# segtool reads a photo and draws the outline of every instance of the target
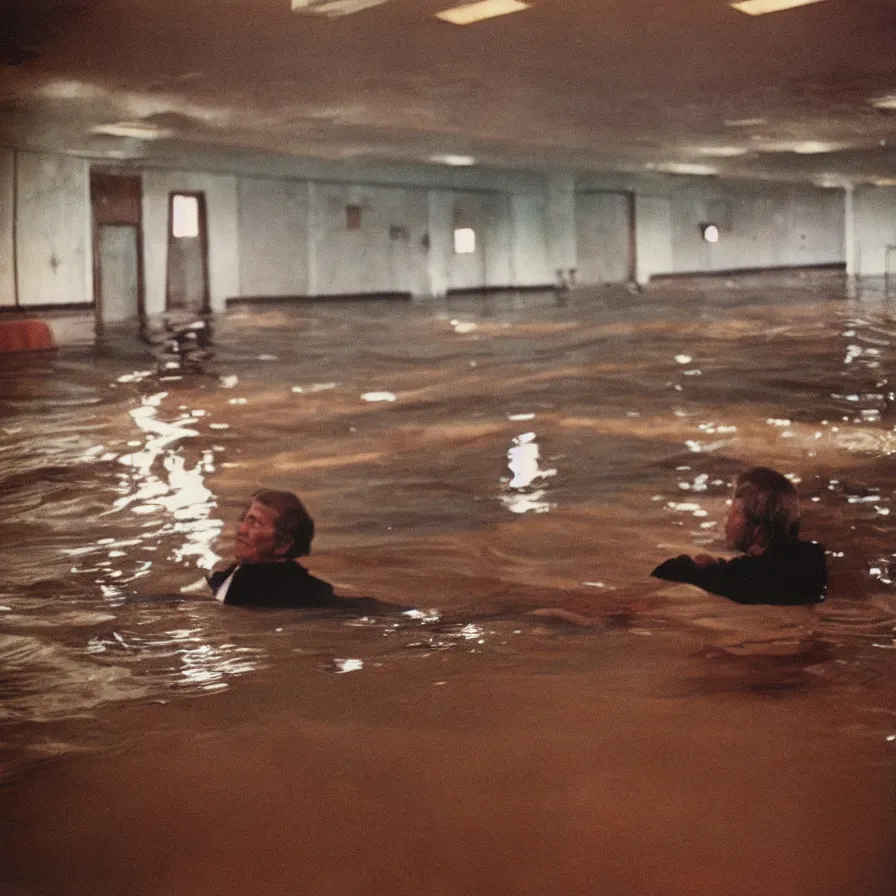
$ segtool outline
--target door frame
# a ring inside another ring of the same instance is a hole
[[[90,169],[89,187],[91,211],[92,279],[96,335],[101,335],[105,327],[101,281],[100,226],[134,226],[136,233],[137,301],[137,315],[142,329],[146,316],[145,304],[144,241],[142,214],[142,176],[118,169],[95,166]],[[136,203],[109,201],[110,197],[104,195],[100,187],[101,179],[112,177],[129,182],[136,187]]]
[[[170,299],[171,295],[170,270],[169,266],[170,254],[170,248],[172,241],[178,239],[173,233],[174,215],[174,200],[175,196],[191,197],[197,199],[197,211],[199,232],[198,236],[203,269],[202,282],[202,303],[199,314],[208,314],[211,310],[207,215],[205,191],[174,190],[169,192],[168,201],[165,276],[165,312],[172,311]]]

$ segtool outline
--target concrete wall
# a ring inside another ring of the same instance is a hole
[[[895,247],[889,254],[890,275],[896,277],[896,188],[865,188],[854,191],[852,204],[853,214],[851,223],[855,248],[853,254],[854,273],[859,276],[882,276],[885,272],[887,246]]]
[[[674,270],[674,262],[672,242],[672,217],[671,202],[667,197],[635,195],[636,248],[636,279],[639,284],[647,283],[652,275],[658,272],[668,272]]]
[[[145,293],[146,312],[150,315],[165,311],[165,301],[169,203],[170,194],[178,192],[202,192],[205,197],[208,232],[208,253],[210,297],[212,310],[224,310],[226,298],[240,295],[239,259],[240,255],[238,216],[237,180],[235,176],[190,172],[177,172],[146,170],[143,174],[143,206]]]
[[[547,262],[549,268],[546,283],[556,283],[558,270],[568,270],[577,266],[575,180],[572,176],[552,175],[547,178],[546,191]]]
[[[576,200],[576,227],[578,282],[584,284],[619,283],[629,280],[630,257],[632,236],[631,227],[631,207],[630,194],[617,192],[577,193]]]
[[[14,253],[15,156],[13,151],[0,149],[0,308],[16,305]]]
[[[426,265],[427,199],[425,191],[400,188],[323,183],[310,184],[309,201],[309,236],[310,294],[317,295],[398,292],[421,294],[427,291]],[[357,214],[357,229],[349,229],[349,208]]]
[[[578,183],[579,231],[600,231],[601,223],[583,220],[582,194],[628,190],[635,194],[637,280],[643,283],[656,274],[683,274],[739,269],[844,263],[845,255],[843,191],[784,184],[750,184],[681,177],[625,177],[618,175],[604,178],[590,177]],[[720,241],[714,245],[703,241],[699,225],[714,222],[720,229]]]
[[[16,248],[20,306],[81,304],[92,301],[92,278],[88,166],[84,160],[60,155],[20,152],[16,156],[17,195]]]
[[[672,264],[675,272],[697,272],[785,266],[804,266],[844,262],[843,219],[843,192],[819,189],[810,191],[777,186],[764,193],[749,194],[734,192],[722,197],[715,191],[709,195],[677,195],[670,198],[672,233]],[[720,229],[719,243],[711,244],[703,240],[699,226],[704,223],[715,223]]]
[[[593,194],[634,195],[636,275],[641,283],[658,274],[844,262],[848,240],[858,274],[882,274],[885,246],[896,243],[896,190],[858,190],[852,197],[849,227],[843,191],[786,185],[727,183],[696,178],[622,175],[581,177],[424,166],[328,166],[325,162],[284,163],[239,173],[149,168],[142,170],[146,310],[150,315],[164,310],[169,198],[172,192],[203,192],[206,198],[211,302],[214,310],[224,309],[226,298],[277,295],[324,295],[394,291],[438,295],[455,288],[531,286],[557,283],[557,271],[578,267],[583,282],[626,279],[628,232],[622,206],[601,210]],[[16,303],[13,273],[17,265],[20,306],[93,302],[88,161],[49,154],[0,152],[0,309]],[[453,229],[463,220],[477,231],[477,251],[472,257],[454,254]],[[721,241],[713,246],[700,239],[699,224],[713,222],[721,228]],[[360,228],[347,227],[347,206],[361,208]],[[598,257],[586,241],[608,247],[606,257]],[[15,228],[11,213],[14,196],[18,198]]]
[[[306,182],[240,178],[237,183],[238,209],[238,241],[240,256],[240,296],[302,295],[309,292],[308,272],[309,262],[308,204],[309,186]]]
[[[508,274],[510,283],[520,286],[536,286],[555,282],[548,253],[547,197],[544,193],[530,194],[509,194],[509,206],[511,245],[510,264]]]

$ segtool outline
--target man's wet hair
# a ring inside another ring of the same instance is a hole
[[[261,489],[252,494],[252,499],[275,512],[275,530],[279,541],[293,540],[291,545],[285,556],[291,559],[309,555],[314,534],[314,522],[301,500],[293,492],[265,489]]]
[[[747,521],[760,536],[764,548],[798,538],[800,526],[800,507],[795,487],[785,476],[768,467],[755,467],[740,474],[735,481],[733,498],[740,501]]]

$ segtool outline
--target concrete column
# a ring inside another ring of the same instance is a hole
[[[847,277],[856,277],[861,275],[860,269],[861,265],[855,235],[855,206],[854,185],[849,184],[844,187],[844,240],[846,271]]]
[[[558,269],[566,271],[577,266],[575,187],[574,177],[565,175],[552,175],[547,178],[546,191],[546,204],[547,256],[553,279]]]
[[[428,210],[428,227],[429,247],[427,267],[429,292],[432,296],[441,297],[446,295],[449,283],[448,268],[450,254],[453,250],[452,211],[453,194],[447,191],[429,190],[427,194]]]
[[[318,294],[319,287],[317,241],[320,227],[318,211],[319,207],[319,196],[316,182],[308,181],[307,186],[307,295],[314,296]]]

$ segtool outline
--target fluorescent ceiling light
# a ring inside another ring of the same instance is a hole
[[[694,163],[666,162],[655,165],[655,170],[664,173],[705,176],[717,175],[717,169],[709,165]]]
[[[444,154],[446,155],[434,155],[430,157],[430,161],[451,166],[471,166],[475,164],[475,160],[472,156],[462,155]]]
[[[742,2],[736,2],[730,3],[731,7],[747,14],[752,15],[761,15],[780,11],[796,7],[807,5],[818,2],[822,2],[822,0],[742,0]]]
[[[816,178],[813,182],[818,187],[831,189],[835,188],[845,189],[849,184],[849,180],[840,175],[825,173]]]
[[[729,127],[755,127],[765,125],[767,122],[765,118],[749,118],[725,120],[724,124]]]
[[[877,177],[872,179],[872,183],[878,187],[896,187],[896,178],[890,177]]]
[[[699,147],[697,151],[699,155],[709,157],[723,158],[740,156],[746,154],[747,150],[741,147],[727,146],[706,146],[704,147]]]
[[[93,127],[91,134],[97,135],[148,140],[155,140],[171,136],[172,132],[170,129],[164,129],[148,123],[134,122],[120,122]]]
[[[480,0],[480,2],[474,2],[455,7],[435,14],[435,17],[447,22],[457,25],[465,25],[527,9],[531,4],[517,0]]]
[[[805,141],[773,141],[754,138],[758,144],[757,149],[762,152],[791,152],[799,154],[820,154],[834,151],[842,147],[837,144],[811,140]]]
[[[890,94],[892,95],[882,96],[871,101],[871,105],[878,109],[887,110],[892,110],[896,111],[896,94]]]
[[[834,144],[817,141],[805,141],[795,143],[792,148],[792,151],[799,154],[817,154],[830,152],[835,150],[838,147]]]
[[[321,15],[327,17],[338,17],[353,14],[375,6],[384,4],[388,0],[292,0],[291,6],[292,12]]]

